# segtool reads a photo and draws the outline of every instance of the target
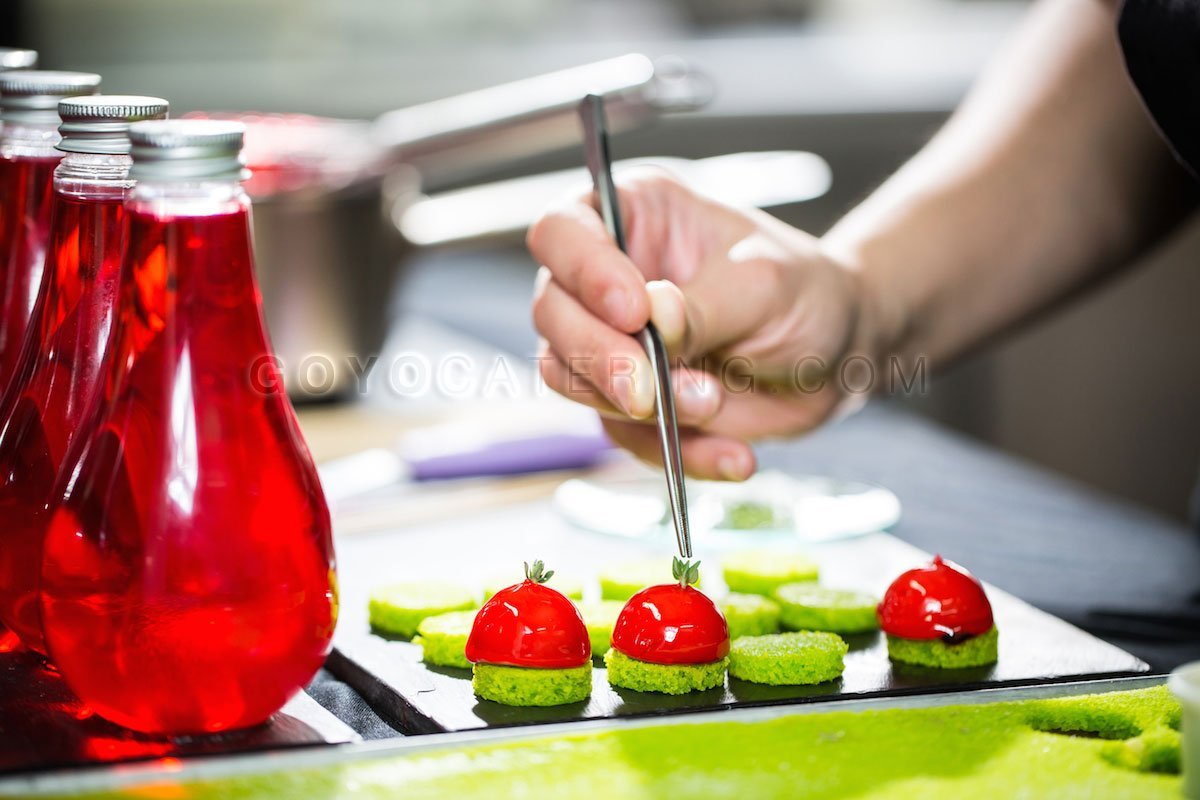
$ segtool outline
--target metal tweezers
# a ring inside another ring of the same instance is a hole
[[[679,432],[673,395],[668,356],[662,338],[651,322],[639,334],[639,339],[649,358],[655,382],[656,416],[669,499],[679,552],[683,558],[692,558],[692,551],[683,467],[680,449]],[[592,177],[597,198],[607,230],[620,250],[627,252],[617,193],[613,182],[603,97],[589,94],[581,102],[579,110],[584,132],[586,162]]]

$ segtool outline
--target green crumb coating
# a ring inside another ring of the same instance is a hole
[[[754,594],[731,593],[721,600],[718,605],[728,624],[730,638],[734,639],[743,636],[759,636],[776,633],[779,629],[780,613],[780,606],[769,598]]]
[[[1137,771],[1172,775],[1181,773],[1181,734],[1169,728],[1159,726],[1133,738],[1123,741],[1106,742],[1101,751],[1101,756],[1110,763],[1123,768]]]
[[[752,501],[744,501],[727,505],[721,525],[732,530],[749,530],[773,528],[776,524],[776,518],[773,508],[768,504]]]
[[[731,676],[756,683],[774,685],[806,685],[823,683],[837,678],[844,672],[844,658],[848,650],[848,644],[835,633],[807,631],[801,632],[744,637],[732,640],[729,657],[729,671]]]
[[[618,617],[624,606],[624,602],[618,601],[605,600],[591,603],[580,603],[578,607],[588,632],[593,657],[601,657],[609,650],[614,626]]]
[[[996,663],[998,656],[998,632],[994,625],[988,632],[952,644],[939,640],[926,640],[906,639],[889,635],[887,641],[889,657],[892,661],[929,667],[949,669],[976,667]]]
[[[530,668],[476,663],[473,668],[472,686],[476,695],[481,698],[510,706],[555,706],[584,701],[590,696],[592,685],[592,667],[590,663],[578,667],[558,669]]]
[[[671,560],[664,557],[659,559],[628,562],[607,568],[600,573],[599,578],[602,598],[606,600],[626,601],[639,591],[650,586],[665,584],[673,582]],[[701,581],[696,581],[693,585],[699,588]]]
[[[718,661],[699,664],[656,664],[632,658],[615,649],[609,649],[604,658],[609,682],[612,686],[644,692],[655,692],[676,695],[723,686],[728,659],[724,657]]]
[[[816,582],[819,576],[818,566],[810,559],[800,554],[768,550],[750,550],[730,554],[723,559],[723,575],[730,592],[772,596],[782,585],[801,582]]]
[[[452,611],[476,609],[480,602],[475,591],[451,584],[436,582],[405,582],[379,587],[371,593],[369,600],[369,622],[374,629],[410,639],[416,634],[420,622],[427,617]]]
[[[1173,719],[1178,720],[1181,705],[1166,691],[1142,691],[1138,690],[1088,696],[1084,702],[1080,697],[1052,698],[1030,701],[1023,704],[1026,722],[1036,730],[1056,732],[1090,732],[1103,739],[1126,739],[1161,725],[1171,725]]]
[[[781,621],[783,628],[791,630],[814,630],[848,634],[872,631],[879,629],[876,615],[877,599],[865,593],[821,587],[813,583],[794,583],[781,586],[774,595],[781,607]]]
[[[552,578],[544,584],[558,591],[573,600],[582,600],[584,592],[584,586],[582,581],[567,576],[563,576],[555,570]],[[515,580],[510,580],[505,577],[498,576],[485,583],[484,596],[485,601],[503,589],[521,582],[524,576],[520,576]]]
[[[417,635],[413,640],[422,647],[424,661],[433,665],[471,669],[471,663],[466,659],[465,648],[477,611],[471,610],[450,612],[427,617],[418,624]]]
[[[520,797],[568,800],[685,798],[689,800],[827,800],[841,797],[856,800],[967,800],[996,798],[1038,800],[1183,800],[1180,776],[1125,768],[1113,763],[1107,752],[1126,743],[1043,733],[1028,724],[1029,709],[1054,702],[1054,714],[1085,716],[1091,708],[1130,709],[1126,727],[1140,725],[1149,734],[1178,717],[1179,707],[1164,685],[1147,689],[1040,701],[986,702],[966,705],[841,711],[835,705],[767,718],[723,719],[721,715],[707,715],[704,721],[684,718],[652,725],[586,726],[571,733],[538,733],[507,741],[470,739],[427,749],[386,751],[333,764],[275,766],[270,759],[219,775],[162,770],[145,782],[71,795],[74,800],[145,800],[149,797],[184,797],[196,800],[274,800],[281,798],[369,799],[402,797],[406,800],[497,800]],[[1158,711],[1156,718],[1142,721],[1143,712]]]

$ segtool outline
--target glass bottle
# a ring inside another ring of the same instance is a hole
[[[90,73],[20,70],[0,72],[0,182],[0,392],[7,388],[22,346],[25,329],[39,288],[48,235],[53,173],[63,155],[54,148],[59,141],[57,104],[63,97],[96,94],[101,77]]]
[[[51,658],[79,699],[106,718],[139,731],[174,735],[227,730],[261,723],[310,680],[327,656],[336,618],[336,587],[329,515],[315,468],[278,375],[265,375],[275,364],[264,328],[250,242],[249,202],[240,184],[242,125],[229,122],[180,120],[136,123],[130,129],[136,186],[126,203],[128,238],[118,310],[104,370],[104,409],[70,462],[45,540],[41,595],[44,629]]]
[[[55,479],[72,440],[85,426],[85,413],[91,408],[115,306],[124,240],[124,199],[131,186],[128,126],[136,120],[165,118],[169,105],[161,98],[93,95],[65,99],[58,104],[62,138],[57,148],[66,154],[55,171],[49,244],[39,293],[8,391],[0,399],[0,559],[0,619],[30,648],[45,654],[37,596],[43,538]]]
[[[32,50],[8,48],[0,48],[0,71],[4,71],[16,69],[31,69],[37,66],[37,52]],[[17,640],[14,634],[6,630],[0,623],[0,653],[9,651],[17,646]],[[0,129],[3,124],[0,120]]]

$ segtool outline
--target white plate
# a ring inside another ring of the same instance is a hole
[[[900,502],[893,492],[875,485],[811,475],[794,475],[768,470],[742,483],[732,483],[689,480],[687,486],[690,527],[695,540],[724,548],[769,541],[826,542],[888,529],[900,519]],[[571,523],[586,530],[628,538],[651,539],[673,539],[664,479],[658,473],[635,477],[605,477],[566,480],[555,492],[554,508]]]

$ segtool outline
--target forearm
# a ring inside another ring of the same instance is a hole
[[[1014,42],[990,69],[952,120],[922,152],[826,235],[823,246],[857,271],[864,293],[865,344],[880,352],[929,357],[935,366],[1129,260],[1181,216],[1190,194],[1189,181],[1154,131],[1124,71],[1115,35],[1114,10],[1101,0],[1042,0]]]

